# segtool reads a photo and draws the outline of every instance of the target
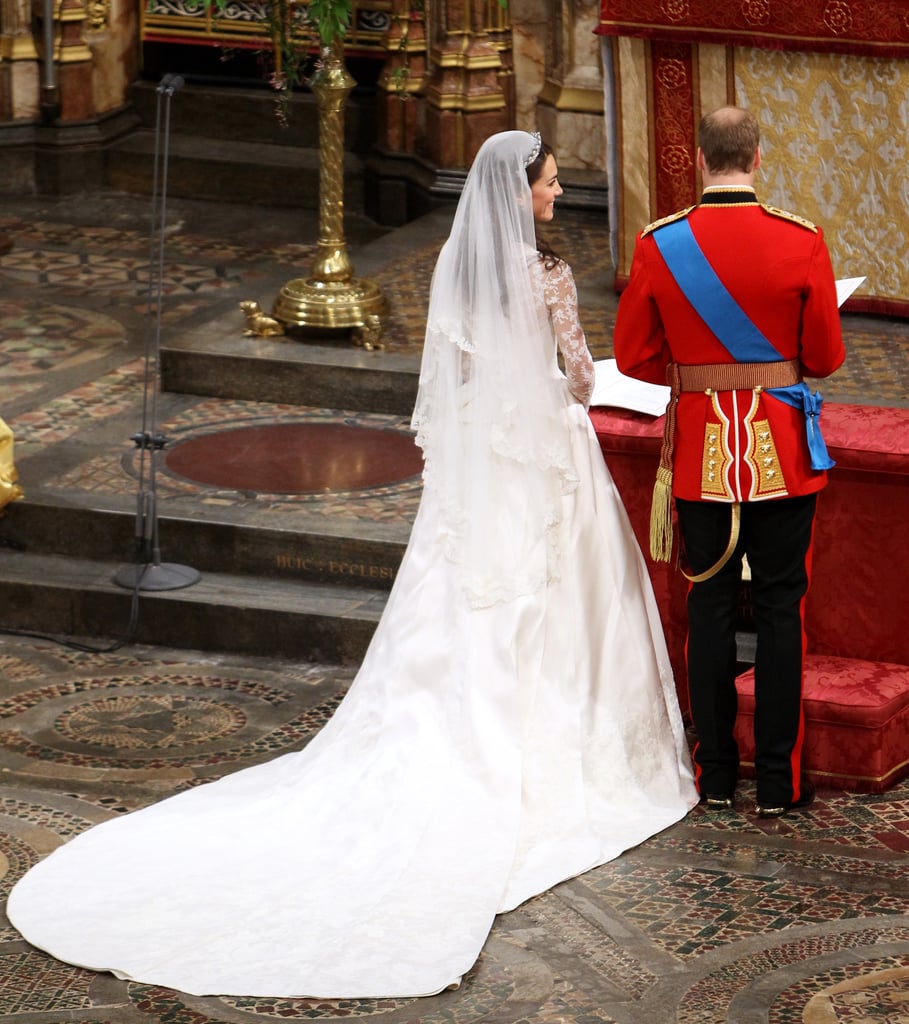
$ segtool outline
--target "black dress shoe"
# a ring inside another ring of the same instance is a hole
[[[734,795],[716,794],[707,793],[700,796],[700,803],[711,810],[732,810],[734,807]]]
[[[815,788],[812,783],[805,781],[801,787],[801,794],[798,800],[784,804],[774,805],[757,804],[756,811],[759,818],[771,818],[780,817],[793,810],[798,810],[806,808],[814,802],[816,794]]]

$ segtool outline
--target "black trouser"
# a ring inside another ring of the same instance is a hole
[[[800,763],[803,731],[802,698],[804,646],[804,601],[809,582],[816,495],[742,503],[740,537],[735,554],[713,578],[689,586],[687,662],[691,713],[697,737],[694,757],[699,790],[702,794],[730,795],[735,788],[739,754],[733,735],[737,709],[736,680],[736,620],[741,581],[741,556],[747,554],[757,635],[755,670],[755,710],[754,723],[758,804],[773,806],[789,803],[800,796]],[[732,510],[729,504],[676,499],[676,506],[690,574],[705,572],[720,558],[728,543]]]

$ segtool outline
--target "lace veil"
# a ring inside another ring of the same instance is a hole
[[[485,607],[530,593],[559,576],[558,528],[562,513],[562,499],[577,483],[570,452],[566,412],[570,400],[566,381],[557,368],[555,344],[542,298],[535,293],[537,254],[531,195],[524,168],[539,153],[539,136],[518,130],[495,134],[483,144],[466,179],[448,240],[441,250],[432,281],[418,395],[412,421],[424,458],[424,486],[437,499],[446,554],[458,567],[469,601],[475,607]]]

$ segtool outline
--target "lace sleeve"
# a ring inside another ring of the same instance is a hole
[[[544,293],[546,305],[564,365],[571,393],[587,408],[593,392],[595,377],[594,365],[579,318],[576,286],[571,269],[565,262],[559,261],[554,267],[546,272],[544,278]]]

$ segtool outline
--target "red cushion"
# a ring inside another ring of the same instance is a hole
[[[805,712],[805,732],[802,765],[806,774],[819,784],[846,790],[880,792],[894,785],[909,773],[909,665],[810,654],[806,659],[804,708]],[[754,710],[754,683],[753,670],[738,677],[739,710],[735,729],[743,776],[754,776],[753,714]]]
[[[654,455],[658,461],[664,426],[664,416],[654,417],[645,414],[618,408],[595,407],[590,410],[590,418],[599,442],[608,459],[608,451],[619,451],[641,452]]]
[[[823,655],[808,655],[806,659],[803,701],[806,720],[813,722],[847,723],[866,728],[879,728],[909,705],[909,666]],[[754,713],[754,672],[752,668],[736,679],[740,710]]]
[[[828,450],[840,469],[857,469],[909,475],[909,409],[832,403],[825,403],[821,414],[821,425]]]

